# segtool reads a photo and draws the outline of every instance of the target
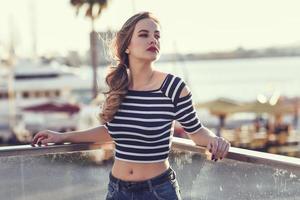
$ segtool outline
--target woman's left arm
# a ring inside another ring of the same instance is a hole
[[[214,133],[204,126],[203,126],[198,117],[192,101],[192,95],[190,90],[183,81],[179,79],[178,82],[178,86],[173,88],[178,88],[175,91],[175,101],[175,111],[176,113],[175,118],[182,126],[187,134],[197,145],[206,147],[212,154],[212,160],[223,159],[226,155],[230,147],[230,143],[228,141],[221,137],[216,136]]]
[[[215,135],[212,131],[205,127],[203,127],[199,129],[199,130],[192,134],[188,134],[189,138],[197,145],[206,147],[212,154],[212,160],[217,161],[218,159],[222,159],[226,156],[228,152],[230,147],[230,143],[225,139],[223,137],[219,137]]]

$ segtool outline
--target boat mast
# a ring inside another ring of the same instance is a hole
[[[10,35],[11,36],[10,41],[9,49],[7,66],[9,70],[8,69],[8,74],[7,78],[8,78],[7,84],[8,100],[8,105],[9,123],[9,127],[12,131],[16,123],[16,116],[15,93],[14,74],[15,69],[14,68],[16,58],[15,49],[14,26],[13,19],[12,17],[8,20],[10,21],[9,25]]]

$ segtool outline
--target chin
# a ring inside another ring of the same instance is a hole
[[[148,62],[153,62],[158,60],[160,56],[160,54],[138,54],[140,55],[135,55],[134,57],[139,60],[142,60]]]
[[[149,61],[152,62],[157,61],[160,57],[160,55],[158,54],[156,55],[148,56],[144,59]]]

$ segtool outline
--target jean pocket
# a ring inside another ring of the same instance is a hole
[[[108,187],[108,191],[106,196],[106,200],[113,200],[115,195],[115,191],[116,192],[113,184],[109,183]]]
[[[174,180],[176,181],[168,181],[162,184],[155,187],[154,188],[153,192],[155,196],[158,200],[181,200],[179,186],[176,179]]]

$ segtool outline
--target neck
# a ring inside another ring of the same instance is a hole
[[[144,88],[149,85],[150,81],[151,82],[154,72],[152,62],[131,62],[129,63],[130,75],[130,88],[133,89],[139,89]]]

